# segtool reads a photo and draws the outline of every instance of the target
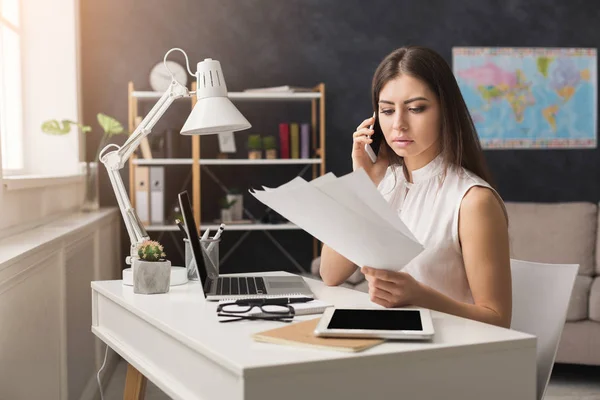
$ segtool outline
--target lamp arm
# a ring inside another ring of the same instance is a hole
[[[184,97],[190,97],[191,93],[185,87],[174,80],[169,87],[134,131],[129,137],[127,141],[117,151],[122,163],[121,168],[123,167],[125,162],[138,147],[142,139],[146,137],[151,131],[151,130],[170,106],[174,100]]]
[[[133,258],[137,257],[137,248],[140,243],[149,238],[147,233],[135,210],[132,206],[119,171],[124,167],[125,163],[139,145],[142,139],[146,137],[154,126],[174,101],[179,98],[191,96],[191,93],[185,87],[174,80],[169,87],[138,126],[121,147],[114,144],[110,144],[102,149],[99,155],[99,159],[106,167],[113,190],[131,243],[130,250],[130,254],[126,259],[126,264],[131,264]],[[107,150],[114,147],[118,148],[104,155]]]

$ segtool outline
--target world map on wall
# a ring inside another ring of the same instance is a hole
[[[477,130],[483,148],[595,148],[597,128],[597,64],[596,49],[499,48],[453,47],[453,70],[458,83]]]

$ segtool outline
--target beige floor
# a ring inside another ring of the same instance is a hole
[[[592,367],[572,365],[556,365],[544,400],[600,400],[600,367]],[[115,400],[123,398],[123,392],[126,370],[126,363],[121,361],[115,371],[104,393],[105,400]],[[168,400],[171,399],[158,388],[150,382],[148,382],[145,400]]]

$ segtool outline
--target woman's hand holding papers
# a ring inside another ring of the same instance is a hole
[[[417,305],[419,297],[423,294],[422,286],[409,273],[378,269],[367,267],[362,267],[361,271],[368,282],[370,299],[375,303],[388,308],[410,305]]]
[[[356,131],[353,134],[353,145],[352,154],[353,172],[360,168],[363,168],[375,185],[378,185],[384,176],[389,163],[386,153],[386,146],[382,145],[379,152],[376,163],[373,164],[364,148],[366,144],[372,143],[371,135],[375,132],[368,127],[374,123],[374,118],[372,117],[365,120],[358,126]]]

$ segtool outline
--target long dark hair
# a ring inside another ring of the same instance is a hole
[[[451,165],[461,166],[477,175],[494,187],[491,176],[486,164],[476,130],[455,78],[448,64],[439,54],[428,48],[416,46],[409,46],[397,49],[384,58],[376,70],[372,83],[372,98],[374,110],[378,110],[378,105],[380,93],[385,84],[401,75],[405,74],[423,81],[438,98],[441,111],[441,150],[446,168]],[[402,158],[396,154],[384,140],[383,145],[387,147],[387,154],[389,158],[390,165],[402,165]]]

